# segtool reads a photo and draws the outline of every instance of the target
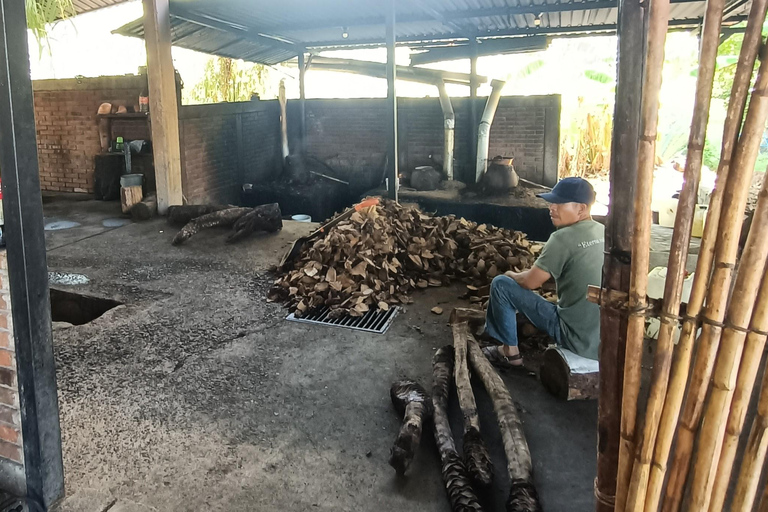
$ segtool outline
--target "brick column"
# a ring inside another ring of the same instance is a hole
[[[3,248],[0,252],[0,481],[4,482],[4,488],[18,495],[26,494],[25,473],[23,455],[19,398],[11,303],[6,252]]]

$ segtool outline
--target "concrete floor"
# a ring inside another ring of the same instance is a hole
[[[387,396],[390,382],[406,376],[431,386],[431,358],[436,348],[451,341],[447,314],[458,301],[459,287],[434,289],[414,295],[415,303],[398,316],[387,335],[366,334],[342,329],[286,322],[283,307],[265,302],[265,294],[273,278],[267,272],[294,239],[312,226],[288,222],[279,234],[253,238],[234,246],[224,246],[225,230],[201,233],[179,248],[169,244],[175,232],[163,219],[111,229],[103,227],[102,220],[120,216],[117,203],[57,201],[45,204],[46,220],[75,220],[82,226],[46,233],[50,271],[83,273],[91,279],[89,285],[56,287],[114,299],[125,303],[88,324],[54,329],[66,481],[68,498],[58,510],[86,512],[145,510],[170,511],[306,511],[450,510],[440,476],[438,456],[429,435],[406,478],[398,478],[386,461],[400,422]],[[595,469],[597,403],[563,403],[548,395],[534,378],[518,375],[504,375],[522,415],[535,466],[536,483],[546,511],[594,511],[592,492]],[[499,478],[486,500],[488,510],[502,510],[507,491],[504,458],[491,407],[483,392],[477,395]],[[447,311],[438,317],[428,311],[438,303]],[[454,406],[454,426],[461,424]]]

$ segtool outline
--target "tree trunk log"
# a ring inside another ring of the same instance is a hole
[[[540,512],[541,508],[536,490],[532,480],[532,463],[530,453],[519,416],[509,391],[501,378],[484,355],[476,342],[470,340],[468,344],[469,358],[475,373],[481,380],[492,399],[497,418],[508,463],[508,470],[511,481],[510,493],[506,506],[507,512]]]
[[[545,351],[540,372],[540,379],[545,388],[553,395],[564,400],[579,400],[594,399],[598,397],[599,372],[577,373],[573,372],[568,362],[557,349],[550,348]]]
[[[252,211],[252,208],[230,208],[224,210],[216,211],[196,218],[186,224],[177,234],[172,241],[173,245],[179,245],[195,234],[201,229],[219,226],[231,226],[240,218]]]
[[[143,198],[143,191],[141,186],[133,186],[129,187],[121,187],[121,203],[122,213],[129,213],[133,206],[141,202]]]
[[[229,205],[212,205],[182,205],[170,206],[168,209],[168,222],[173,225],[183,226],[195,219],[204,215],[227,209],[235,208],[235,206]]]
[[[447,407],[450,382],[453,372],[454,350],[452,346],[448,345],[439,349],[433,359],[433,394],[432,398],[434,407],[434,430],[436,442],[442,462],[442,474],[453,512],[462,512],[481,511],[482,509],[472,488],[464,465],[456,450],[447,414]]]
[[[157,213],[157,198],[154,193],[143,198],[143,200],[132,207],[130,212],[134,220],[145,221],[154,217]]]
[[[414,458],[421,440],[423,425],[432,414],[433,410],[431,399],[424,388],[414,381],[408,380],[396,381],[391,387],[390,394],[392,402],[398,412],[404,416],[403,423],[391,451],[389,463],[396,470],[398,474],[403,475]]]
[[[233,226],[234,231],[226,240],[227,243],[233,243],[241,240],[253,233],[261,231],[274,232],[279,231],[282,227],[282,214],[278,203],[256,206],[252,211],[238,219]]]
[[[465,464],[471,478],[478,484],[482,486],[487,486],[491,484],[493,479],[493,466],[486,446],[480,434],[480,423],[475,400],[471,384],[467,356],[467,347],[469,332],[469,326],[465,321],[452,326],[453,331],[455,355],[455,379],[458,397],[464,420],[463,452]]]

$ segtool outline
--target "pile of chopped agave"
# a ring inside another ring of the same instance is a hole
[[[541,247],[529,241],[523,233],[476,223],[452,216],[435,216],[424,213],[414,206],[401,205],[391,201],[383,201],[380,205],[361,210],[332,228],[323,237],[306,243],[290,271],[282,273],[274,283],[268,295],[269,300],[284,302],[298,317],[320,306],[329,307],[332,317],[347,315],[360,317],[373,308],[388,310],[392,305],[412,303],[411,294],[414,290],[445,285],[457,278],[467,283],[467,297],[473,302],[487,303],[487,288],[493,278],[510,270],[517,272],[531,267]]]

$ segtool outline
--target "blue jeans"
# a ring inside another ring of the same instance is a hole
[[[547,333],[551,337],[560,345],[561,341],[561,330],[557,306],[531,291],[523,288],[515,281],[506,275],[501,275],[494,278],[491,284],[490,295],[486,317],[485,331],[492,337],[506,345],[518,346],[517,323],[516,313],[519,312],[526,316],[536,328]]]

